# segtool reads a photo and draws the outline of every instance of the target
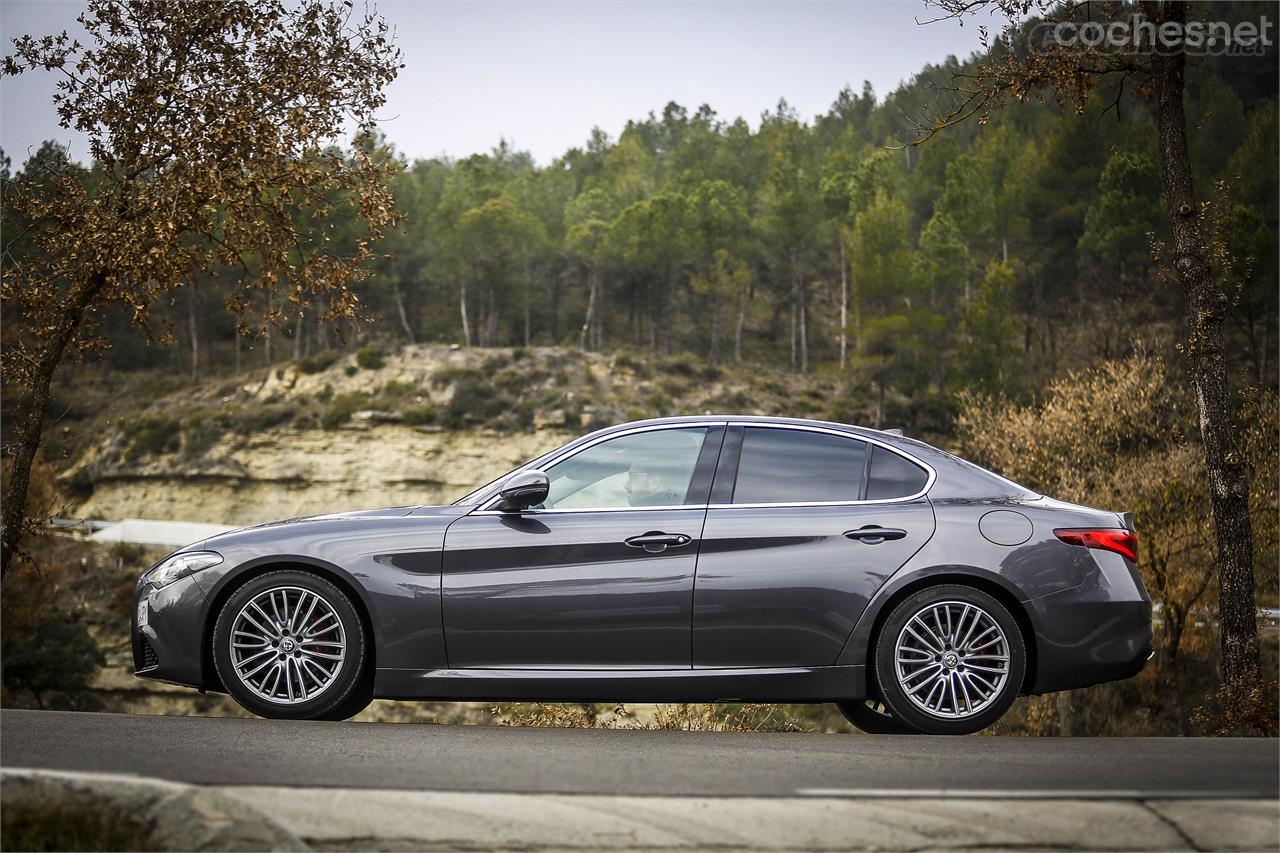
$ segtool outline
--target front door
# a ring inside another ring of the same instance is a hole
[[[551,488],[546,503],[517,514],[482,508],[450,525],[444,543],[443,596],[445,639],[451,668],[548,668],[552,669],[689,668],[693,579],[712,474],[724,429],[711,425],[643,429],[603,439],[552,465],[547,471]]]
[[[927,471],[887,449],[838,432],[810,429],[735,425],[727,440],[705,524],[694,593],[693,666],[700,667],[826,666],[834,664],[872,594],[933,535],[934,514],[926,498],[916,496],[925,489]]]

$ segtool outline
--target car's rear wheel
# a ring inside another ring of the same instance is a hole
[[[367,640],[359,615],[346,595],[328,580],[303,570],[275,570],[251,579],[229,597],[218,614],[213,634],[213,658],[222,683],[239,704],[258,716],[285,719],[346,719],[368,705]]]
[[[883,623],[876,641],[875,674],[884,701],[893,718],[918,731],[930,734],[970,734],[992,725],[1006,712],[1020,692],[1026,666],[1026,650],[1021,630],[1009,610],[993,596],[970,586],[947,584],[919,590],[898,604]]]
[[[885,703],[878,699],[866,699],[837,702],[837,707],[849,722],[861,731],[868,734],[919,734],[917,730],[903,723],[892,715]]]

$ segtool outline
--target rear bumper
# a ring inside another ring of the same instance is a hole
[[[1133,566],[1120,555],[1092,551],[1101,571],[1077,587],[1025,602],[1036,629],[1036,661],[1034,681],[1027,692],[1037,694],[1076,688],[1132,677],[1144,668],[1153,652],[1152,604]]]

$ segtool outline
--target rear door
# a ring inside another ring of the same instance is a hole
[[[821,666],[834,664],[857,620],[873,593],[931,537],[935,528],[932,508],[924,497],[930,474],[925,468],[890,449],[835,430],[798,426],[734,425],[726,437],[708,511],[696,573],[693,600],[693,659],[695,667]]]

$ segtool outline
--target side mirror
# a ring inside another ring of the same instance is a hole
[[[549,492],[549,481],[547,475],[541,470],[531,469],[514,474],[501,488],[499,493],[501,500],[497,508],[506,511],[518,511],[545,502]]]

